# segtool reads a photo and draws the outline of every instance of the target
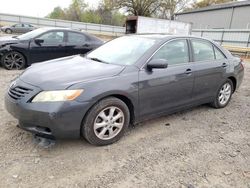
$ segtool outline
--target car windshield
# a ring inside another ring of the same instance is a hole
[[[86,58],[101,62],[114,64],[125,65],[131,65],[135,63],[146,51],[154,45],[156,41],[155,39],[147,38],[139,36],[125,36],[113,40],[103,45],[97,49],[93,51],[86,56]]]
[[[46,30],[42,28],[40,28],[35,30],[34,30],[27,33],[21,35],[17,37],[18,39],[23,40],[28,40],[34,38],[39,35],[45,32]]]

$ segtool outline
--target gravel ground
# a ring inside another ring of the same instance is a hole
[[[35,143],[31,134],[23,131],[16,127],[17,121],[4,110],[3,97],[9,83],[21,71],[6,71],[0,67],[0,173],[0,187],[99,187],[168,187],[187,188],[225,187],[250,188],[250,63],[246,63],[245,78],[239,91],[235,93],[229,106],[223,109],[217,110],[205,105],[182,112],[145,122],[129,129],[125,136],[119,142],[109,146],[97,147],[90,145],[83,140],[58,140],[55,145],[46,149]]]

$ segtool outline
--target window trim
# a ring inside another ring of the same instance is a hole
[[[146,66],[155,54],[164,46],[168,43],[176,40],[185,40],[187,44],[189,60],[187,63],[182,63],[170,65],[167,67],[177,66],[190,63],[192,62],[191,59],[192,61],[191,56],[192,56],[191,53],[192,53],[190,47],[189,43],[189,39],[188,38],[184,38],[184,37],[182,38],[177,38],[171,39],[165,42],[161,45],[160,46],[159,48],[154,51],[154,53],[152,53],[152,55],[147,59],[146,63],[141,66],[140,70],[146,69],[145,68]]]

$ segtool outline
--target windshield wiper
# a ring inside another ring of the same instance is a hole
[[[91,58],[88,58],[94,61],[100,62],[103,63],[109,64],[109,63],[102,60],[98,58],[93,58],[95,57]]]

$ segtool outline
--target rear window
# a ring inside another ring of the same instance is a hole
[[[224,59],[226,58],[224,54],[216,47],[214,45],[215,56],[217,60]]]
[[[213,46],[210,42],[203,40],[197,39],[199,40],[194,39],[192,40],[191,41],[193,49],[194,57],[194,61],[202,61],[215,60],[215,58]]]

